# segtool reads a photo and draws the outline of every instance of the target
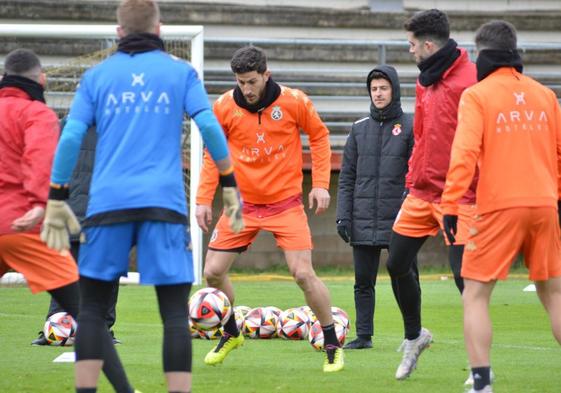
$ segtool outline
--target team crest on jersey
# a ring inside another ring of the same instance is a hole
[[[395,136],[397,136],[401,133],[402,129],[401,128],[401,124],[397,123],[395,123],[391,133]]]
[[[272,110],[271,117],[273,120],[278,121],[282,119],[283,115],[280,106],[274,106]]]
[[[211,236],[210,241],[211,242],[215,241],[217,239],[218,235],[218,230],[216,229],[214,229]]]

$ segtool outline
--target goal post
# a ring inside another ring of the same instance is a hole
[[[45,69],[50,81],[49,68],[51,67],[58,72],[74,67],[77,71],[66,72],[53,82],[57,86],[66,86],[66,90],[56,91],[47,91],[47,105],[52,106],[52,101],[57,101],[56,109],[59,114],[65,114],[68,110],[75,89],[83,71],[101,61],[116,50],[117,34],[117,26],[106,24],[0,24],[0,36],[22,47],[36,46],[39,57],[59,55],[56,53],[44,53],[47,46],[32,40],[41,39],[68,42],[75,40],[82,42],[99,42],[99,50],[92,54],[68,55],[63,59],[55,57]],[[202,232],[197,224],[195,214],[196,191],[198,186],[202,159],[203,144],[196,123],[192,120],[184,126],[185,138],[183,146],[186,195],[189,201],[189,224],[193,256],[195,284],[202,283]],[[198,73],[201,80],[204,81],[204,27],[199,25],[162,25],[160,31],[169,53],[189,61]]]

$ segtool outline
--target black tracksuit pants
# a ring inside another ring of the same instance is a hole
[[[418,238],[404,236],[392,231],[389,249],[389,257],[387,265],[391,278],[393,292],[403,317],[405,333],[405,338],[412,340],[419,336],[421,329],[421,290],[418,278],[418,273],[414,267],[416,264],[416,257],[419,250],[426,240],[427,236]],[[463,245],[449,246],[449,261],[454,277],[456,285],[461,294],[463,290],[463,280],[460,275],[463,250]]]
[[[355,275],[354,294],[356,317],[356,321],[355,325],[357,337],[370,340],[374,333],[375,289],[380,259],[381,250],[388,247],[384,246],[376,246],[358,245],[353,247],[353,259]],[[418,277],[416,258],[413,264],[417,279]]]

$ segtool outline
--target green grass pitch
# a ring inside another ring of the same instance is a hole
[[[420,358],[417,371],[406,381],[399,382],[394,379],[394,372],[402,356],[396,350],[402,339],[402,323],[386,276],[381,276],[377,288],[374,346],[372,350],[346,351],[346,366],[342,372],[331,375],[322,374],[323,354],[315,351],[307,342],[291,342],[279,339],[267,340],[247,340],[244,347],[231,353],[224,364],[212,368],[203,364],[204,355],[216,341],[193,340],[193,392],[304,392],[308,393],[353,392],[464,392],[463,382],[467,376],[467,361],[463,343],[461,303],[452,279],[443,281],[422,277],[423,301],[423,324],[434,334],[434,344]],[[521,291],[529,283],[521,278],[497,284],[492,305],[492,319],[494,323],[494,340],[492,363],[496,375],[495,392],[561,392],[561,349],[551,335],[548,320],[535,294]],[[45,393],[74,392],[72,364],[56,364],[51,362],[58,354],[72,349],[51,347],[32,347],[30,343],[40,329],[48,304],[48,295],[32,296],[26,288],[0,288],[0,393],[40,392]],[[124,285],[121,290],[118,304],[116,334],[123,342],[118,349],[133,385],[144,393],[166,392],[161,370],[161,329],[153,288]],[[241,280],[234,281],[238,305],[259,306],[274,305],[283,309],[304,304],[303,296],[294,283],[288,280]],[[326,280],[332,296],[332,303],[347,311],[354,323],[353,283],[349,276]],[[104,378],[98,392],[112,391]],[[349,336],[354,338],[354,325]]]

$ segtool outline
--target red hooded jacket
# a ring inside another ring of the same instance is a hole
[[[412,195],[428,202],[440,203],[450,161],[451,149],[456,129],[458,108],[461,95],[465,89],[477,82],[475,64],[471,62],[465,49],[460,48],[461,54],[451,66],[443,74],[439,81],[427,87],[422,86],[417,79],[414,124],[414,133],[415,143],[409,163],[409,171],[406,178],[406,185]],[[461,200],[461,204],[471,204],[475,203],[476,178],[469,189]]]
[[[13,87],[0,88],[0,235],[14,232],[10,228],[12,222],[23,215],[36,205],[45,206],[48,194],[50,173],[53,158],[60,132],[58,119],[55,113],[40,101],[32,100],[23,90]],[[36,233],[40,230],[38,225],[30,231]]]

